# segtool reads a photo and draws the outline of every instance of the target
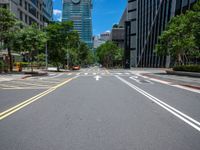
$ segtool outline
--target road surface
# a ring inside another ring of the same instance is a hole
[[[0,82],[0,149],[3,150],[200,150],[200,94],[198,90],[194,90],[175,85],[170,85],[143,77],[138,71],[120,70],[110,70],[94,67],[95,68],[82,69],[81,71],[53,74],[47,77],[39,77]]]

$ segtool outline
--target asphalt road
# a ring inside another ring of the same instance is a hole
[[[53,84],[46,89],[39,89],[41,85],[30,88],[26,90],[22,88],[0,89],[1,98],[0,103],[0,150],[200,150],[200,94],[196,91],[189,90],[181,88],[158,83],[142,77],[136,72],[131,72],[127,70],[109,70],[97,68],[90,68],[75,72],[65,73],[41,79],[35,79],[36,81],[41,80],[45,82],[43,83],[57,81],[57,84]],[[20,91],[27,94],[20,95],[13,96]],[[25,83],[32,83],[33,79],[27,79]],[[12,95],[7,93],[11,91]]]

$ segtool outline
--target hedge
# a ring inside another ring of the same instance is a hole
[[[192,72],[196,72],[200,73],[200,65],[184,65],[182,66],[176,66],[172,69],[175,71],[179,71]]]

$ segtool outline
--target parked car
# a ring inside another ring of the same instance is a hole
[[[80,66],[78,65],[76,65],[71,68],[74,70],[80,70]]]

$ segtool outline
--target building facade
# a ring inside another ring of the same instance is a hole
[[[109,36],[111,36],[111,32],[110,31],[106,31],[106,32],[100,34],[100,39],[104,41],[109,41],[111,37]]]
[[[45,22],[48,22],[53,21],[53,1],[51,0],[43,0],[43,18]]]
[[[45,22],[47,22],[52,21],[53,11],[53,4],[52,0],[0,0],[0,7],[7,8],[14,14],[15,14],[16,18],[17,18],[23,22],[28,25],[30,25],[33,23],[39,24],[38,25],[39,27],[43,27]]]
[[[92,16],[91,12],[92,8],[92,0],[63,0],[63,8],[62,21],[69,21],[69,20],[73,21],[74,25],[74,29],[78,31],[79,34],[82,41],[83,41],[91,48],[93,47],[92,32]]]
[[[123,13],[117,26],[113,26],[112,30],[111,31],[111,39],[110,37],[111,41],[113,41],[119,48],[124,49],[125,33],[125,27],[124,29],[125,22],[127,19],[127,8],[126,8]]]
[[[94,51],[100,46],[106,42],[107,41],[102,40],[99,36],[94,36],[93,39],[93,49]]]
[[[158,38],[161,34],[172,17],[183,12],[183,13],[193,5],[197,0],[128,0],[128,21],[126,21],[125,30],[125,68],[134,67],[168,67],[170,62],[170,58],[164,56],[160,57],[154,52],[156,44],[158,43]]]

